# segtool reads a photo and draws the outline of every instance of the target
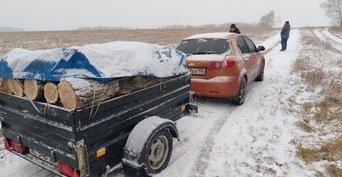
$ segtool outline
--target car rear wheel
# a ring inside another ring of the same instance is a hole
[[[262,66],[258,76],[255,78],[255,81],[263,81],[264,79],[264,72],[265,64],[266,63],[262,62]]]
[[[237,96],[233,98],[233,99],[232,103],[236,105],[240,105],[244,104],[246,92],[246,87],[247,83],[246,78],[243,78],[243,80],[241,82]]]

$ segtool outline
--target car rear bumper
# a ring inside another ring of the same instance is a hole
[[[191,81],[191,89],[194,93],[194,94],[199,96],[214,97],[231,97],[235,96],[238,92],[239,86],[238,78],[237,77],[229,76],[221,76],[216,78],[208,79],[202,79],[192,78]]]

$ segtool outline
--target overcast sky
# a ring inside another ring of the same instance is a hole
[[[259,22],[261,17],[273,10],[280,21],[279,25],[282,26],[283,22],[290,21],[292,27],[315,26],[326,26],[330,25],[330,19],[325,16],[325,12],[320,8],[320,4],[325,0],[1,0],[0,11],[0,27],[10,27],[23,28],[26,30],[72,30],[81,27],[93,27],[97,26],[120,27],[143,28],[155,28],[170,25],[196,25],[231,23],[242,22],[251,23],[255,23]]]

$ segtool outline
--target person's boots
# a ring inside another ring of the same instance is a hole
[[[287,47],[285,44],[283,51],[285,51]]]
[[[282,44],[282,47],[280,51],[284,51],[284,46]]]

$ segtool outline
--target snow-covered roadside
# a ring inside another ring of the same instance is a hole
[[[326,176],[342,176],[342,162],[340,157],[341,145],[337,143],[341,138],[341,132],[342,128],[341,119],[342,119],[341,104],[342,97],[341,93],[342,85],[342,52],[342,42],[341,38],[336,37],[337,35],[331,33],[326,29],[316,29],[312,30],[305,30],[301,33],[312,38],[306,43],[310,44],[313,43],[316,45],[305,45],[302,50],[300,59],[309,63],[305,70],[299,71],[302,76],[308,75],[302,79],[305,81],[298,84],[297,88],[299,88],[295,98],[295,110],[300,111],[299,107],[302,106],[302,112],[304,105],[313,105],[313,107],[303,115],[301,115],[301,121],[305,122],[309,127],[313,127],[313,131],[308,131],[304,134],[297,135],[294,140],[300,143],[300,146],[306,148],[312,152],[318,151],[315,153],[316,156],[319,151],[321,158],[316,158],[307,164],[306,168],[310,167],[316,171],[316,175],[323,174]],[[331,172],[328,167],[330,165],[340,168],[335,172]],[[331,113],[322,114],[326,108]],[[337,145],[340,147],[335,147],[336,153],[331,149]],[[317,81],[311,83],[305,80],[309,80]],[[310,83],[306,85],[305,83]]]
[[[337,36],[332,34],[332,32],[331,34],[327,28],[322,31],[322,33],[330,39],[340,44],[342,44],[342,39],[338,37]]]
[[[320,44],[323,46],[327,45],[331,45],[334,48],[340,51],[342,51],[342,45],[341,47],[342,41],[342,39],[334,35],[327,30],[329,29],[316,29],[314,30],[313,31],[314,35],[320,39],[322,43]]]

